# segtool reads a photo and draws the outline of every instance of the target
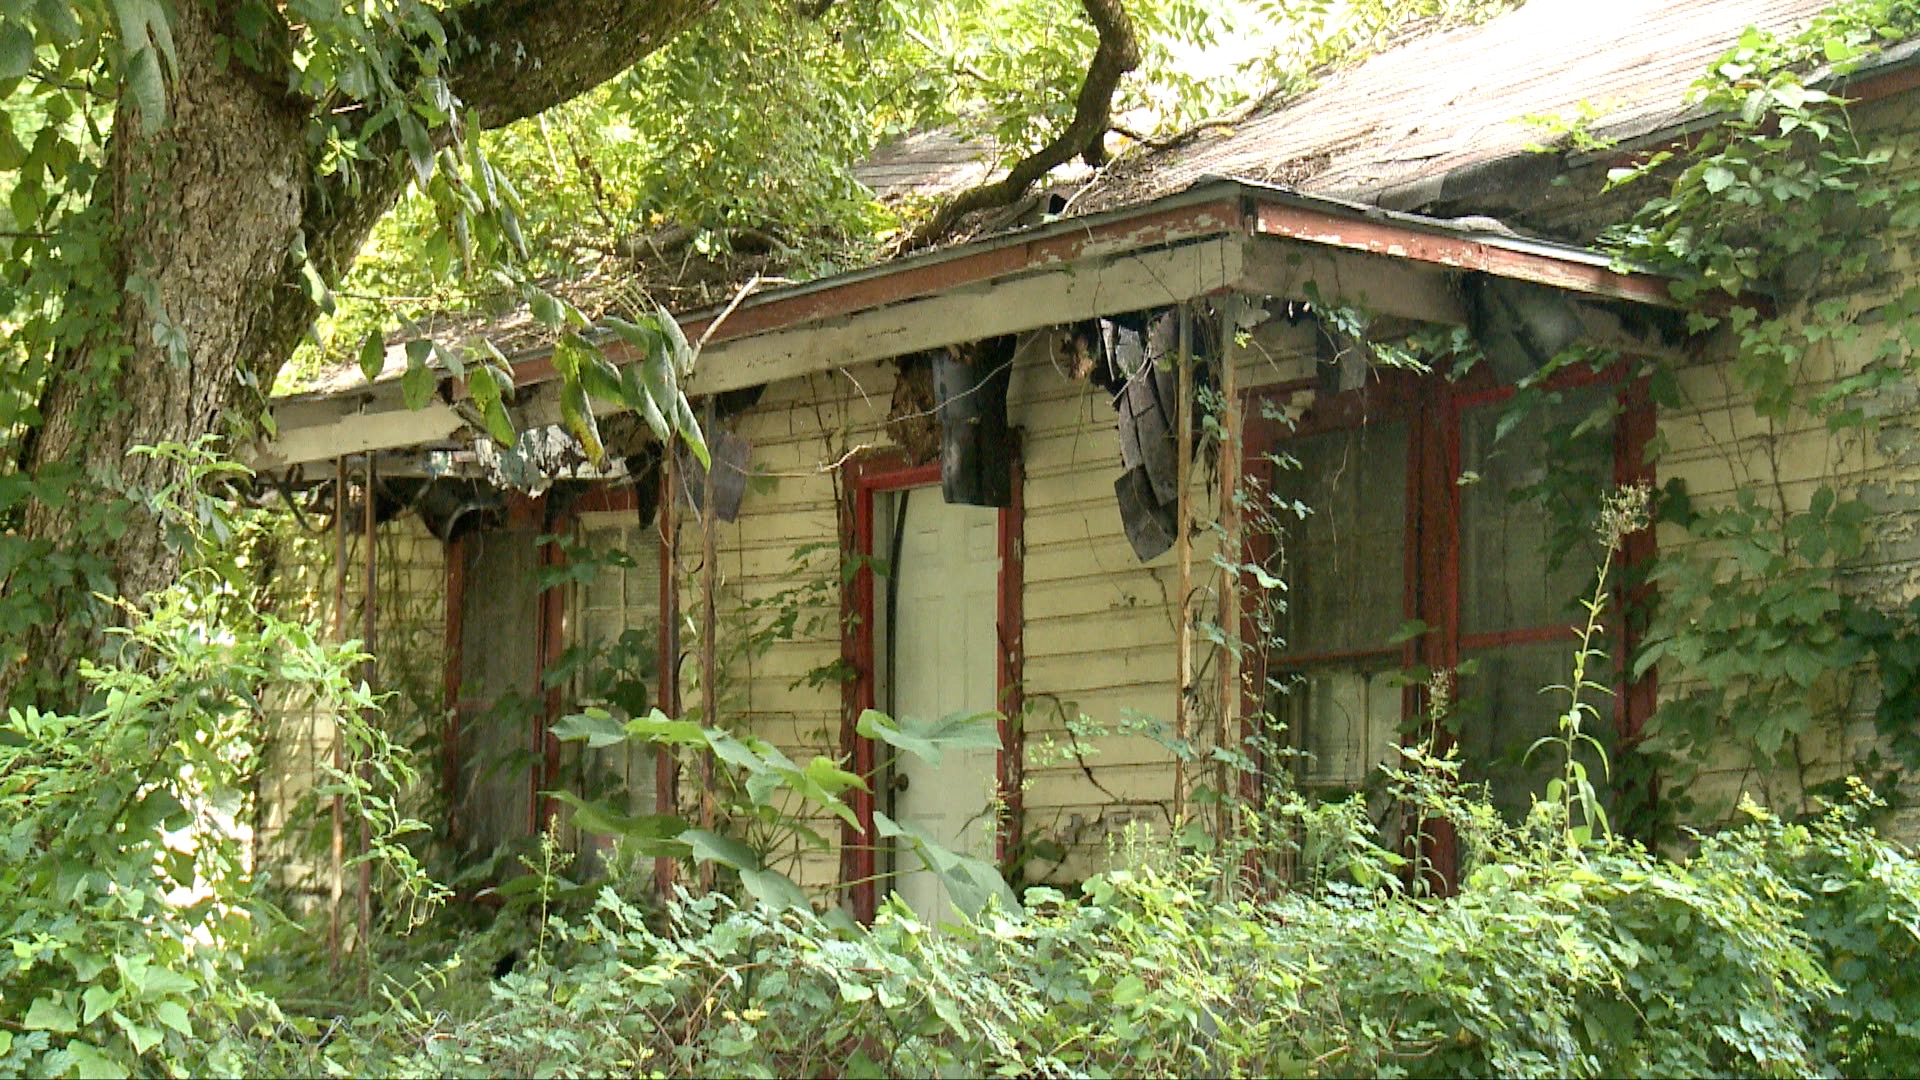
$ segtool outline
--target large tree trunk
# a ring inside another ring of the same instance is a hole
[[[221,38],[227,5],[189,2],[174,5],[173,37],[179,58],[168,92],[169,122],[155,134],[144,134],[133,106],[123,99],[106,147],[106,177],[94,186],[90,220],[99,233],[104,295],[68,297],[68,309],[93,321],[85,337],[57,351],[41,401],[41,425],[23,441],[19,470],[44,481],[72,477],[67,498],[29,500],[17,536],[29,554],[0,583],[33,617],[24,637],[0,647],[0,703],[66,704],[75,663],[96,646],[108,617],[94,592],[135,599],[176,579],[181,554],[141,501],[182,481],[180,466],[165,458],[131,455],[132,448],[227,433],[259,416],[273,380],[315,313],[287,256],[295,235],[304,232],[309,253],[329,281],[345,272],[371,228],[404,190],[404,172],[398,164],[364,170],[353,190],[317,175],[307,137],[314,103],[289,96],[280,76],[246,72],[225,51]],[[473,121],[494,127],[559,103],[618,73],[683,29],[714,0],[580,0],[574,3],[492,0],[463,8],[469,59],[452,73]]]

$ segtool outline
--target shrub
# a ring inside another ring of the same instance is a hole
[[[933,930],[894,905],[869,929],[850,931],[804,911],[741,906],[718,895],[680,901],[662,930],[609,886],[589,912],[551,921],[525,968],[493,981],[465,968],[441,969],[309,1053],[301,1069],[417,1075],[1198,1075],[1319,1076],[1908,1075],[1920,1049],[1913,959],[1920,943],[1920,871],[1909,855],[1860,827],[1853,807],[1801,824],[1754,813],[1750,825],[1702,841],[1698,854],[1678,862],[1608,839],[1568,848],[1549,818],[1501,837],[1508,857],[1483,861],[1452,897],[1329,882],[1316,889],[1247,896],[1237,867],[1186,854],[1093,877],[1079,897],[1032,889],[1021,919],[991,908],[976,922]]]

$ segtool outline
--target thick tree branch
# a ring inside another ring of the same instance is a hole
[[[496,128],[562,103],[619,74],[666,43],[714,6],[718,0],[472,0],[453,15],[455,59],[449,77],[455,92],[465,104],[467,121]],[[328,283],[345,277],[369,232],[404,190],[409,177],[391,127],[380,135],[381,163],[364,168],[352,181],[315,170],[310,178],[301,225],[314,266]],[[274,288],[256,327],[255,351],[249,353],[259,385],[269,385],[314,315],[313,307],[290,268]]]
[[[959,192],[901,242],[900,251],[909,251],[931,245],[946,237],[969,214],[1010,204],[1023,197],[1042,176],[1086,150],[1111,127],[1112,98],[1121,79],[1139,65],[1141,58],[1133,26],[1121,0],[1082,0],[1083,8],[1098,32],[1098,43],[1077,99],[1075,114],[1068,126],[1043,148],[1017,162],[1004,178]]]
[[[565,102],[614,77],[666,43],[715,6],[715,0],[476,0],[457,10],[459,54],[451,74],[452,91],[465,103],[468,118],[486,128],[503,126]]]

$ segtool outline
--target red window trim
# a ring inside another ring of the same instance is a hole
[[[1462,652],[1508,644],[1574,640],[1574,627],[1545,626],[1467,635],[1460,633],[1459,490],[1461,420],[1467,410],[1509,399],[1518,388],[1495,385],[1489,372],[1480,368],[1459,381],[1395,371],[1381,372],[1363,390],[1319,395],[1299,422],[1288,429],[1265,414],[1302,391],[1319,389],[1318,379],[1304,379],[1250,389],[1245,395],[1242,476],[1260,476],[1264,458],[1295,438],[1404,417],[1412,425],[1409,434],[1406,611],[1432,629],[1402,649],[1403,663],[1447,671],[1458,666]],[[1645,378],[1634,375],[1630,357],[1604,369],[1576,368],[1558,373],[1544,387],[1550,391],[1604,384],[1619,384],[1621,409],[1614,426],[1614,479],[1618,485],[1652,481],[1655,473],[1645,453],[1657,423]],[[1249,672],[1243,701],[1242,735],[1251,742],[1264,709],[1266,679],[1275,670],[1351,658],[1392,657],[1393,648],[1266,656],[1261,670]],[[1652,671],[1615,694],[1615,725],[1623,747],[1636,740],[1658,697],[1655,676]],[[1652,528],[1628,536],[1621,556],[1628,583],[1614,599],[1640,606],[1649,586],[1632,580],[1632,568],[1647,566],[1657,551]],[[1442,821],[1422,830],[1431,844],[1427,855],[1448,883],[1457,865],[1457,840]],[[1262,561],[1272,553],[1270,539],[1249,532],[1242,544],[1246,561]],[[1425,688],[1408,687],[1403,714],[1415,715],[1425,707]],[[1249,796],[1268,780],[1264,760],[1245,783]],[[1243,640],[1256,640],[1251,607],[1242,613]],[[1637,643],[1638,631],[1629,618],[1623,643],[1629,656]]]
[[[851,803],[859,828],[842,824],[841,875],[855,919],[871,921],[877,908],[877,853],[880,842],[874,828],[877,753],[872,741],[856,734],[857,717],[877,701],[873,635],[875,592],[873,575],[865,560],[873,555],[875,494],[937,485],[941,478],[939,462],[913,466],[896,449],[857,455],[841,468],[847,492],[841,523],[843,560],[862,559],[855,573],[842,581],[842,659],[855,676],[843,685],[841,742],[854,772],[866,780],[866,788],[851,791]],[[1023,817],[1024,738],[1016,720],[1022,706],[1023,638],[1022,628],[1024,493],[1022,457],[1017,443],[1013,452],[1011,506],[999,511],[997,529],[1000,568],[996,606],[996,682],[1001,714],[996,769],[997,792],[1005,809],[996,833],[996,858],[1004,866],[1018,837]]]

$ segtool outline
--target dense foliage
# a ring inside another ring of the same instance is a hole
[[[1920,611],[1867,569],[1895,557],[1888,546],[1912,504],[1888,483],[1855,478],[1852,469],[1901,466],[1911,383],[1920,361],[1920,291],[1884,270],[1920,227],[1920,183],[1900,154],[1899,122],[1850,113],[1843,79],[1920,29],[1920,7],[1906,0],[1842,0],[1795,34],[1745,33],[1696,85],[1694,97],[1722,120],[1686,146],[1657,150],[1610,174],[1610,185],[1646,195],[1636,214],[1609,237],[1621,255],[1677,275],[1693,331],[1731,344],[1724,383],[1706,383],[1675,362],[1647,363],[1644,372],[1658,407],[1680,417],[1725,410],[1730,439],[1709,434],[1707,452],[1733,481],[1731,498],[1696,498],[1682,484],[1669,482],[1660,508],[1668,533],[1647,579],[1657,590],[1634,674],[1658,670],[1664,699],[1630,768],[1658,771],[1665,791],[1661,815],[1730,817],[1731,798],[1694,809],[1685,794],[1703,770],[1744,770],[1769,800],[1791,806],[1804,790],[1839,791],[1815,743],[1870,716],[1874,737],[1851,746],[1854,768],[1889,792],[1920,760],[1914,725],[1920,656]],[[1673,449],[1656,437],[1654,463]]]
[[[406,756],[385,742],[353,652],[253,609],[246,559],[204,453],[171,448],[179,485],[122,492],[83,523],[125,530],[134,504],[196,556],[183,587],[115,609],[114,649],[80,667],[79,707],[11,709],[0,731],[0,809],[7,821],[0,878],[0,1071],[32,1075],[346,1074],[1659,1075],[1913,1075],[1920,1057],[1920,865],[1865,825],[1879,804],[1861,791],[1801,822],[1747,807],[1729,832],[1686,840],[1692,855],[1658,855],[1608,834],[1572,758],[1529,822],[1515,826],[1417,750],[1396,781],[1405,814],[1456,825],[1465,867],[1456,895],[1433,895],[1359,804],[1247,806],[1245,822],[1304,864],[1291,887],[1255,887],[1232,844],[1209,859],[1143,844],[1076,894],[1029,890],[1018,907],[991,867],[957,860],[888,822],[984,914],[936,932],[896,906],[869,930],[815,914],[778,862],[818,839],[859,779],[825,758],[797,764],[762,740],[682,718],[581,713],[564,734],[593,746],[641,737],[720,759],[728,822],[643,821],[579,799],[577,825],[624,836],[630,855],[663,854],[716,870],[717,892],[661,909],[615,859],[603,884],[568,882],[552,843],[483,931],[450,921],[358,951],[369,993],[323,969],[313,934],[255,876],[246,848],[264,716],[293,696],[339,723],[359,767],[322,778],[371,833],[389,929],[408,928],[436,897],[409,842]],[[868,234],[891,223],[849,178],[848,163],[885,131],[930,118],[958,120],[1016,153],[1054,122],[1088,38],[1065,5],[829,5],[824,16],[745,1],[719,9],[704,32],[562,112],[491,136],[453,126],[430,81],[387,85],[395,69],[443,63],[437,5],[398,4],[413,51],[391,55],[376,20],[317,6],[299,57],[300,85],[357,109],[392,108],[392,135],[316,126],[324,176],[346,176],[384,154],[411,171],[421,192],[393,221],[349,342],[458,293],[523,303],[582,343],[560,354],[582,386],[609,377],[579,311],[532,282],[632,233],[680,223],[722,246],[751,229],[826,263],[825,234]],[[1879,256],[1831,224],[1871,210],[1895,235],[1914,224],[1914,188],[1881,172],[1885,148],[1858,145],[1834,102],[1804,78],[1812,59],[1845,64],[1914,23],[1908,5],[1853,3],[1791,43],[1750,35],[1719,67],[1704,93],[1739,119],[1676,161],[1652,161],[1628,180],[1665,185],[1625,238],[1631,254],[1689,272],[1737,301],[1699,314],[1734,331],[1742,385],[1766,420],[1858,427],[1912,366],[1910,342],[1867,336],[1871,364],[1835,383],[1804,361],[1862,335],[1859,313],[1826,303]],[[1919,662],[1910,615],[1868,606],[1846,582],[1875,510],[1828,483],[1814,496],[1694,510],[1673,490],[1663,512],[1701,546],[1673,551],[1657,570],[1666,597],[1641,660],[1681,679],[1646,748],[1676,777],[1730,743],[1764,767],[1790,763],[1817,724],[1861,707],[1845,688],[1878,675],[1875,718],[1908,765]],[[0,31],[0,166],[14,220],[0,249],[9,341],[0,357],[0,446],[24,440],[61,343],[107,333],[100,297],[145,279],[101,270],[107,223],[89,204],[114,119],[94,83],[130,103],[122,115],[159,125],[172,50],[160,4],[6,4]],[[112,590],[105,563],[23,548],[9,532],[0,546],[0,628],[26,626],[55,609],[53,587]],[[915,725],[869,713],[861,731],[905,753],[977,739],[964,722]],[[0,519],[11,525],[29,500],[61,499],[77,472],[16,472],[0,464]],[[660,322],[611,326],[659,361],[652,378],[680,377],[689,352]],[[748,108],[703,77],[708,70],[812,88]],[[601,388],[663,412],[661,430],[693,430],[676,385],[619,386]],[[1140,12],[1156,41],[1202,40],[1196,6],[1169,2]],[[303,241],[286,247],[291,285],[327,304],[336,266],[309,259]],[[500,400],[499,358],[481,351],[471,373],[477,401]],[[185,332],[156,302],[137,328],[170,351]],[[1878,308],[1883,325],[1909,326],[1920,309],[1904,292]],[[1566,745],[1578,738],[1585,666],[1570,681]],[[461,349],[410,351],[414,369],[465,364]],[[1373,41],[1380,4],[1361,4],[1355,40]],[[1737,299],[1758,282],[1777,288],[1778,308]],[[426,235],[424,267],[396,238]]]
[[[1246,896],[1233,864],[1132,852],[1135,868],[1096,876],[1078,897],[1030,889],[1025,918],[1000,913],[938,932],[895,907],[870,930],[835,929],[807,912],[737,907],[719,894],[673,907],[666,925],[611,884],[570,916],[542,910],[538,941],[516,971],[490,979],[484,959],[431,968],[391,990],[387,1005],[317,1039],[283,1038],[257,1046],[256,1070],[273,1074],[498,1075],[1127,1075],[1336,1076],[1905,1075],[1920,1062],[1913,961],[1920,958],[1920,863],[1861,828],[1853,806],[1789,825],[1754,809],[1748,825],[1704,841],[1695,857],[1673,862],[1614,841],[1566,847],[1549,812],[1529,829],[1498,828],[1457,896],[1444,899],[1355,884],[1351,864],[1318,888]],[[1388,854],[1364,844],[1351,849],[1356,864]],[[1492,813],[1468,800],[1449,812]]]

